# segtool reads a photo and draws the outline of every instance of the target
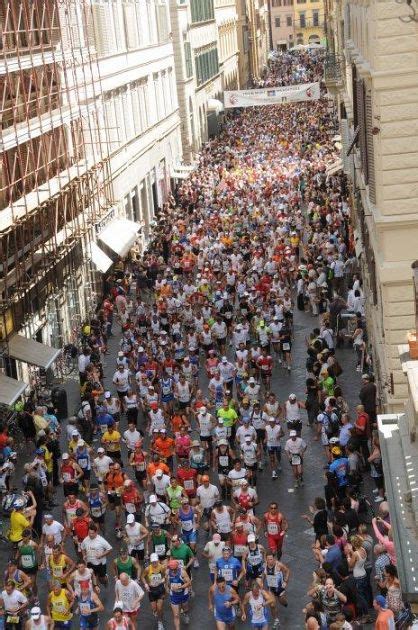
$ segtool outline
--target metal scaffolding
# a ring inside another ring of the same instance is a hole
[[[88,233],[112,205],[112,198],[108,131],[105,126],[103,111],[103,97],[95,39],[94,14],[90,0],[0,0],[0,117],[1,121],[0,212],[0,317],[3,321],[3,337],[18,329],[25,315],[32,312],[82,263],[83,241],[88,242]]]

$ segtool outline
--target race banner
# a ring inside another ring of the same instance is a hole
[[[271,87],[261,89],[226,91],[224,93],[224,108],[246,107],[270,105],[280,105],[294,102],[305,101],[312,101],[320,99],[320,89],[319,82],[314,83],[300,84],[287,86]]]

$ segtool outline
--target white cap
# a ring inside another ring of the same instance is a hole
[[[256,382],[254,378],[255,377],[251,377],[247,380],[249,381],[247,382],[252,384]]]
[[[138,352],[144,352],[144,348],[145,347],[141,346],[138,348]]]
[[[290,393],[288,398],[294,400],[296,400],[297,397],[296,396],[294,393]]]
[[[218,423],[224,424],[222,423],[224,423],[224,419],[221,417],[218,418]]]
[[[80,435],[78,430],[73,430],[71,434],[73,437],[78,436]]]
[[[110,391],[106,391],[104,394],[104,397],[107,399],[111,398],[111,393]]]
[[[77,447],[81,447],[85,445],[85,441],[82,439],[80,439],[77,443]]]
[[[224,439],[220,439],[222,440],[219,440],[218,445],[219,446],[223,445],[224,446],[228,446],[228,441]]]
[[[105,449],[103,447],[99,447],[97,450],[97,453],[105,453]]]
[[[159,479],[160,478],[163,476],[163,471],[161,469],[157,469],[156,471],[156,475]]]
[[[32,619],[36,620],[40,619],[42,613],[41,612],[41,608],[37,606],[34,606],[30,611],[30,615]]]
[[[203,407],[200,407],[199,412],[200,413],[205,414],[207,410],[205,406],[201,406]]]
[[[268,418],[269,423],[270,422],[274,422],[275,423],[276,421],[274,417],[272,416]]]
[[[159,557],[157,553],[151,553],[150,556],[150,562],[157,562],[159,561]]]
[[[135,518],[134,514],[128,514],[126,521],[129,525],[130,524],[135,522]]]
[[[64,459],[69,459],[69,454],[67,453],[63,453],[62,456],[63,461]]]
[[[255,542],[256,538],[254,534],[253,533],[249,533],[251,534],[248,534],[247,541],[250,542]]]
[[[297,431],[295,430],[291,430],[289,433],[290,437],[298,436],[297,435]]]
[[[124,356],[124,352],[123,351],[119,351],[118,354],[119,357],[123,357]]]
[[[227,357],[225,356],[222,357],[222,362],[225,363],[229,362],[228,361]]]
[[[251,435],[245,435],[245,441],[247,442],[251,442]]]
[[[156,495],[151,495],[149,498],[149,502],[151,503],[155,503],[157,502],[157,498]]]

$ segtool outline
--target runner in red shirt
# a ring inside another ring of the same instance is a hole
[[[262,354],[257,360],[257,367],[259,368],[262,380],[268,392],[270,390],[273,365],[273,361],[271,356],[267,354],[267,349],[262,349]]]
[[[177,471],[177,478],[180,483],[183,487],[188,497],[190,498],[193,505],[197,502],[193,500],[196,498],[197,483],[197,470],[190,467],[190,463],[188,459],[184,459]]]
[[[269,511],[264,514],[263,521],[268,547],[272,553],[276,554],[279,560],[281,556],[285,533],[288,528],[288,524],[286,520],[278,510],[278,504],[272,501],[269,506]]]

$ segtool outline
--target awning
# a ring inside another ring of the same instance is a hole
[[[61,350],[46,345],[20,335],[16,333],[9,341],[7,345],[9,357],[16,359],[23,362],[41,367],[45,369],[49,368],[58,355],[60,354]]]
[[[333,163],[329,165],[326,169],[326,176],[328,177],[338,172],[343,169],[343,163],[341,158],[339,158]]]
[[[98,270],[104,273],[109,269],[113,262],[98,246],[93,240],[90,244],[91,254],[91,260],[94,264]]]
[[[218,114],[223,111],[224,111],[224,106],[222,102],[217,99],[209,98],[207,102],[207,109],[209,112],[214,111]]]
[[[110,222],[98,236],[100,240],[122,258],[126,256],[138,237],[138,233],[142,226],[138,223],[125,219],[118,218]]]
[[[0,374],[0,404],[10,406],[22,395],[25,390],[27,386],[24,382],[9,377],[3,374]]]
[[[184,171],[180,171],[173,168],[170,172],[170,177],[174,179],[185,179],[188,177],[189,173]]]

